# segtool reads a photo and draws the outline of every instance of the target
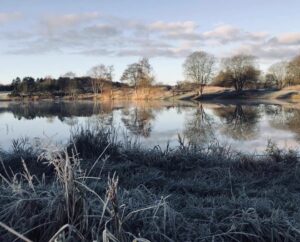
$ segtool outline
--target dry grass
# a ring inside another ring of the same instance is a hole
[[[0,101],[10,101],[11,99],[9,96],[10,93],[8,92],[0,92]]]
[[[9,154],[2,154],[3,160],[0,171],[2,179],[0,187],[0,219],[1,223],[0,238],[4,241],[12,241],[17,237],[23,236],[33,241],[187,241],[300,241],[300,209],[299,160],[297,152],[278,149],[274,144],[270,143],[262,156],[247,155],[232,152],[229,147],[221,146],[217,143],[201,147],[190,146],[180,137],[178,148],[162,150],[159,146],[148,151],[129,141],[125,144],[120,144],[111,136],[113,132],[102,130],[82,131],[73,139],[75,145],[70,145],[66,152],[52,148],[44,150],[38,159],[45,164],[34,169],[44,169],[49,166],[54,168],[44,175],[37,170],[32,172],[29,166],[35,160],[36,154],[18,162],[20,171],[14,174],[10,168]],[[89,154],[83,152],[87,142],[90,150]]]
[[[54,169],[53,178],[46,183],[45,175],[39,178],[31,174],[24,160],[22,160],[23,172],[14,173],[2,163],[0,205],[1,210],[0,215],[1,224],[0,237],[3,241],[11,241],[15,238],[27,241],[131,241],[143,241],[138,235],[126,230],[127,224],[131,222],[132,218],[141,220],[143,216],[149,216],[148,221],[144,220],[145,226],[151,223],[155,224],[156,215],[166,205],[165,198],[148,199],[145,194],[144,200],[152,201],[152,205],[145,207],[131,206],[131,196],[124,189],[120,192],[118,186],[118,179],[115,174],[107,179],[107,186],[104,179],[99,173],[97,177],[88,175],[93,171],[94,164],[88,169],[81,169],[81,161],[75,149],[70,152],[58,150],[52,148],[44,151],[39,157],[40,162],[45,162]],[[143,194],[143,188],[136,188],[135,192]]]

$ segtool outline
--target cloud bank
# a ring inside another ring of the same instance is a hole
[[[9,49],[5,51],[6,54],[23,55],[36,55],[54,52],[69,54],[92,56],[135,56],[181,58],[196,50],[202,49],[214,52],[218,51],[217,55],[227,55],[239,53],[243,53],[255,55],[260,58],[271,60],[289,58],[299,53],[300,49],[300,32],[288,33],[283,33],[275,36],[265,31],[251,32],[229,24],[220,24],[208,30],[201,29],[201,23],[197,23],[192,21],[167,22],[158,20],[153,22],[145,22],[105,15],[97,12],[89,12],[89,13],[53,15],[43,16],[32,26],[27,26],[27,28],[20,24],[20,29],[11,31],[0,31],[1,38],[6,40],[10,43]],[[22,15],[18,13],[0,13],[0,25],[8,24],[13,21],[17,21],[21,19]]]

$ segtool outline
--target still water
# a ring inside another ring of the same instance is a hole
[[[300,105],[287,104],[229,103],[225,104],[207,103],[203,104],[188,102],[123,102],[96,103],[85,101],[87,102],[44,102],[24,103],[4,102],[0,103],[0,148],[5,150],[10,149],[13,139],[26,138],[33,143],[52,143],[65,144],[70,138],[71,133],[80,127],[93,127],[98,125],[111,126],[115,127],[120,137],[129,136],[139,141],[143,146],[150,147],[157,145],[165,148],[168,142],[173,147],[178,145],[178,135],[183,136],[186,143],[197,144],[205,144],[216,140],[222,144],[226,143],[236,150],[251,152],[262,152],[270,139],[281,148],[298,148],[300,139]]]

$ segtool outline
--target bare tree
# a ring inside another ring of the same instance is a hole
[[[91,79],[91,83],[92,89],[94,94],[103,93],[103,89],[105,82],[112,82],[114,67],[112,66],[106,66],[102,64],[93,67],[88,71],[88,75],[93,79]]]
[[[279,84],[277,79],[273,74],[269,73],[267,73],[264,78],[264,88],[270,88],[275,87],[280,88],[280,84]]]
[[[287,71],[288,63],[284,61],[276,63],[272,65],[271,65],[268,71],[271,76],[268,77],[271,79],[273,79],[277,87],[281,89],[284,85],[287,78]]]
[[[295,85],[300,84],[300,55],[298,55],[289,62],[288,65],[287,69],[288,73],[288,85]]]
[[[213,72],[213,68],[216,62],[216,60],[214,56],[205,52],[201,51],[197,51],[188,56],[185,61],[183,65],[184,71],[184,73],[187,79],[199,84],[199,92],[198,94],[202,96],[202,95],[204,88],[211,79]]]
[[[125,69],[121,78],[122,81],[126,81],[135,88],[135,92],[137,92],[137,88],[140,87],[151,86],[153,83],[155,79],[153,73],[153,71],[148,58],[142,58],[139,62],[128,65],[126,69]]]
[[[260,71],[256,69],[255,64],[255,58],[256,57],[248,55],[240,54],[232,57],[226,58],[224,58],[222,62],[223,66],[223,73],[226,73],[226,78],[228,78],[234,87],[237,92],[238,92],[242,91],[246,84],[257,81],[258,78],[260,74]]]

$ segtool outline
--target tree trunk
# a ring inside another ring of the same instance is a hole
[[[202,97],[204,89],[204,84],[200,84],[200,86],[198,90],[198,96],[201,97]]]

